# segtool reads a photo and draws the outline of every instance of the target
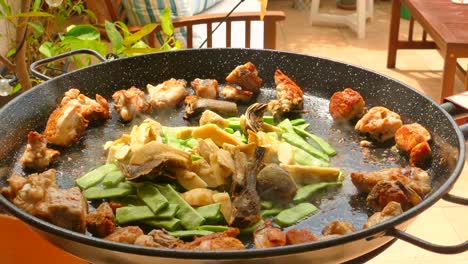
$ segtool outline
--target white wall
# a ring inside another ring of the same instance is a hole
[[[1,33],[0,42],[0,54],[5,55],[6,53],[9,49],[11,41],[15,40],[16,31],[14,26],[9,22],[5,19],[0,19],[0,35]],[[20,5],[21,1],[17,0],[7,0],[7,1],[10,5],[12,7],[13,13],[17,13],[20,8]]]

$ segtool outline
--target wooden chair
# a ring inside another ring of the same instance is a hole
[[[192,16],[174,19],[173,24],[175,28],[185,27],[187,32],[187,48],[193,48],[193,26],[206,24],[207,40],[207,47],[211,48],[213,44],[212,36],[209,34],[213,28],[213,24],[221,22],[227,14],[201,14]],[[88,8],[95,12],[99,24],[106,20],[113,21],[123,21],[125,18],[125,13],[119,13],[119,7],[122,0],[109,0],[101,1],[87,0],[86,3]],[[241,21],[245,21],[245,48],[251,48],[251,27],[252,21],[260,21],[259,12],[240,12],[234,13],[225,21],[226,25],[226,47],[231,47],[231,37],[232,33],[231,28],[232,22]],[[263,48],[268,49],[276,49],[276,28],[277,22],[285,19],[285,14],[281,11],[268,11],[264,17],[263,36]],[[155,48],[156,42],[156,38],[155,34],[150,34],[148,40],[148,45]],[[132,27],[130,31],[137,31],[141,26]],[[162,31],[159,25],[153,32]]]

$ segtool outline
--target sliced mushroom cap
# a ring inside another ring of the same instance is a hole
[[[267,108],[267,104],[255,103],[250,106],[247,109],[245,113],[245,129],[246,131],[250,129],[251,130],[255,132],[261,131],[262,130],[263,120],[263,115]]]

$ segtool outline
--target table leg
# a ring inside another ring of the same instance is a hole
[[[392,8],[390,24],[389,42],[388,51],[387,64],[387,68],[395,68],[397,51],[397,46],[400,24],[401,1],[402,0],[393,0],[392,3]]]
[[[443,73],[442,84],[441,101],[446,97],[453,95],[455,78],[456,69],[456,65],[457,63],[456,58],[453,53],[447,52],[445,53],[444,64]]]

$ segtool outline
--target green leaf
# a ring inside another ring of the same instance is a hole
[[[113,52],[115,52],[121,48],[123,47],[123,38],[120,33],[117,29],[115,25],[113,23],[106,20],[105,23],[105,29],[108,37],[111,42]]]
[[[28,25],[33,28],[36,32],[40,34],[44,33],[44,29],[42,25],[37,23],[29,22],[28,21]]]
[[[7,58],[15,55],[16,53],[16,48],[11,48],[6,54],[6,56]]]
[[[11,16],[12,12],[11,10],[11,6],[4,0],[0,0],[0,5],[5,13],[6,13],[7,16]]]
[[[32,7],[32,11],[38,11],[40,7],[41,3],[41,0],[34,0],[33,6]]]
[[[98,52],[102,55],[104,55],[107,53],[108,47],[105,43],[98,40],[83,40],[78,38],[74,38],[70,37],[71,38],[67,38],[62,42],[68,49],[73,50],[86,48],[94,50]]]
[[[145,43],[146,42],[139,40],[141,41],[139,41],[133,45],[132,46],[131,48],[150,48],[150,46]]]
[[[82,10],[81,6],[77,5],[76,5],[74,6],[73,6],[72,10],[76,12],[77,14],[81,14]]]
[[[114,22],[117,27],[121,30],[123,31],[124,35],[124,37],[126,37],[130,35],[131,35],[129,31],[128,27],[124,22],[120,21],[115,21],[117,22]]]
[[[18,82],[13,88],[10,92],[10,95],[13,95],[20,91],[22,88],[22,87],[21,83]]]
[[[179,40],[175,40],[174,47],[174,49],[178,50],[182,49],[182,45],[180,41]]]
[[[39,52],[42,54],[46,57],[52,57],[54,54],[52,44],[51,42],[44,42],[39,48]]]
[[[140,40],[145,36],[151,33],[157,26],[157,24],[153,23],[149,24],[147,24],[139,30],[139,31],[124,38],[124,45],[127,47],[129,47],[136,42]]]
[[[97,20],[96,16],[94,12],[90,10],[85,8],[84,10],[83,8],[83,12],[85,13],[91,18],[96,21]]]
[[[100,38],[100,34],[98,30],[94,27],[90,25],[75,25],[77,26],[66,28],[69,29],[67,33],[63,36],[66,38],[73,37],[73,38],[77,38],[83,40],[99,40]]]
[[[18,13],[20,14],[10,15],[8,17],[9,19],[19,17],[54,17],[53,15],[45,12],[33,11],[34,12]]]
[[[171,12],[169,8],[165,8],[162,13],[160,17],[161,24],[162,30],[166,35],[171,36],[173,35],[174,31],[174,27],[172,23],[171,14]]]

